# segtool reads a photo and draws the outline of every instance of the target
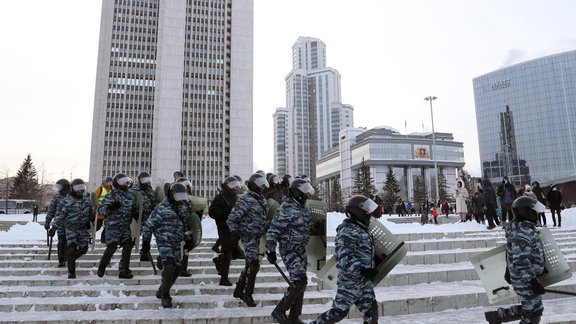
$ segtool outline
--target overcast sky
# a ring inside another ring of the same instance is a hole
[[[466,168],[472,175],[480,176],[480,167],[472,82],[473,78],[508,65],[547,55],[576,49],[576,1],[568,0],[537,1],[533,0],[432,1],[334,0],[254,0],[254,45],[254,141],[255,169],[273,170],[272,115],[276,108],[285,106],[285,77],[291,69],[291,47],[300,35],[319,38],[327,45],[327,65],[338,70],[342,78],[342,102],[354,106],[355,127],[392,126],[402,133],[431,131],[430,104],[422,99],[430,95],[439,97],[434,103],[435,131],[453,133],[455,140],[464,143]],[[37,169],[48,179],[88,177],[93,105],[100,20],[101,1],[91,0],[0,1],[0,178],[8,171],[12,177],[29,152]]]

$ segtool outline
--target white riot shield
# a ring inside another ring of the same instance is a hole
[[[492,304],[506,300],[517,296],[512,287],[512,286],[505,281],[504,276],[506,268],[506,246],[502,245],[493,249],[471,258],[471,261],[478,275],[484,286],[488,300]],[[543,286],[547,286],[562,281],[571,277],[572,273],[560,249],[549,230],[545,228],[539,228],[538,232],[544,248],[545,266],[545,271],[538,279]]]
[[[369,226],[369,230],[374,242],[375,262],[375,266],[378,271],[378,273],[372,281],[373,286],[377,286],[384,278],[407,254],[408,250],[404,243],[397,238],[379,221],[372,217]],[[337,289],[337,280],[338,272],[334,255],[318,273],[318,278],[322,279],[324,283],[333,289]]]
[[[316,273],[325,266],[326,260],[326,248],[327,244],[326,231],[326,219],[327,205],[324,201],[312,200],[306,200],[306,208],[308,209],[311,219],[311,229],[309,241],[306,247],[307,259],[307,268],[308,270]]]
[[[131,230],[132,240],[134,244],[134,248],[136,252],[140,252],[140,242],[141,224],[143,208],[143,201],[142,196],[140,192],[134,190],[130,190],[130,193],[134,196],[135,200],[135,206],[137,209],[137,219],[133,218],[130,226]]]

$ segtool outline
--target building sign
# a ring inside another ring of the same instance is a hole
[[[505,79],[507,80],[504,80],[492,83],[491,88],[492,92],[493,91],[509,87],[511,86],[511,80],[509,79]]]
[[[415,158],[418,159],[430,159],[430,153],[428,149],[429,148],[421,147],[416,147],[415,150]]]

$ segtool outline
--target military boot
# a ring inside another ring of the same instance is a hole
[[[296,323],[297,324],[305,323],[301,321],[300,322],[299,316],[301,315],[303,302],[304,292],[302,291],[297,297],[296,299],[290,308],[289,316],[288,318],[290,323],[292,324]]]
[[[103,277],[105,273],[106,268],[108,265],[111,259],[117,248],[115,245],[109,245],[104,252],[99,264],[97,273],[98,277]]]
[[[57,245],[58,263],[58,267],[65,267],[66,265],[67,251],[67,242],[65,238],[61,239],[64,236],[59,236],[58,244]]]
[[[77,248],[76,244],[73,244],[67,248],[67,256],[68,276],[69,279],[72,279],[76,278],[75,269],[76,271],[75,262],[76,258]]]
[[[254,289],[256,277],[260,267],[258,260],[251,262],[249,272],[246,278],[246,284],[244,292],[242,299],[249,307],[255,307],[256,305],[255,301],[253,300],[252,296]]]
[[[122,254],[120,263],[119,268],[119,278],[124,279],[130,279],[134,278],[129,268],[131,252],[132,250],[132,246],[131,242],[129,243],[125,243],[122,250]]]
[[[170,295],[170,291],[171,287],[175,280],[175,277],[177,277],[176,271],[179,270],[173,262],[169,262],[171,263],[166,263],[162,272],[162,278],[161,285],[159,289],[160,295],[162,302],[162,306],[165,308],[171,308],[173,307],[172,303],[172,299]],[[158,298],[158,293],[157,296]]]
[[[244,291],[246,283],[246,270],[244,270],[240,275],[238,282],[237,281],[235,289],[233,293],[233,297],[242,299],[244,295]]]

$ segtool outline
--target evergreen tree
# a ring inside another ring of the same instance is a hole
[[[383,188],[384,194],[384,199],[383,197],[385,207],[387,208],[389,213],[393,212],[393,208],[400,198],[398,194],[400,191],[400,187],[395,175],[391,166],[389,166]]]
[[[422,177],[416,177],[413,184],[413,192],[412,201],[415,203],[419,203],[419,204],[423,201],[427,200],[426,188],[425,187],[424,183],[421,178]]]
[[[374,185],[373,180],[370,174],[370,169],[369,165],[365,161],[363,157],[361,163],[361,164],[356,177],[353,192],[354,195],[358,195],[358,194],[370,197],[377,191]]]
[[[29,153],[26,158],[22,164],[19,169],[12,185],[10,189],[10,199],[29,199],[38,200],[40,192],[37,178],[37,174],[30,155]]]
[[[340,179],[339,178],[331,182],[332,183],[330,192],[329,203],[329,210],[331,210],[340,212],[344,209],[344,205],[343,200],[341,187],[340,183]]]
[[[445,199],[446,201],[450,201],[449,198],[447,191],[448,187],[447,185],[447,181],[442,167],[439,168],[438,180],[439,194],[439,198],[440,200]]]
[[[467,190],[470,195],[473,195],[476,190],[473,185],[472,176],[471,178],[470,174],[463,168],[459,170],[459,176],[460,180],[462,180],[464,188]]]

